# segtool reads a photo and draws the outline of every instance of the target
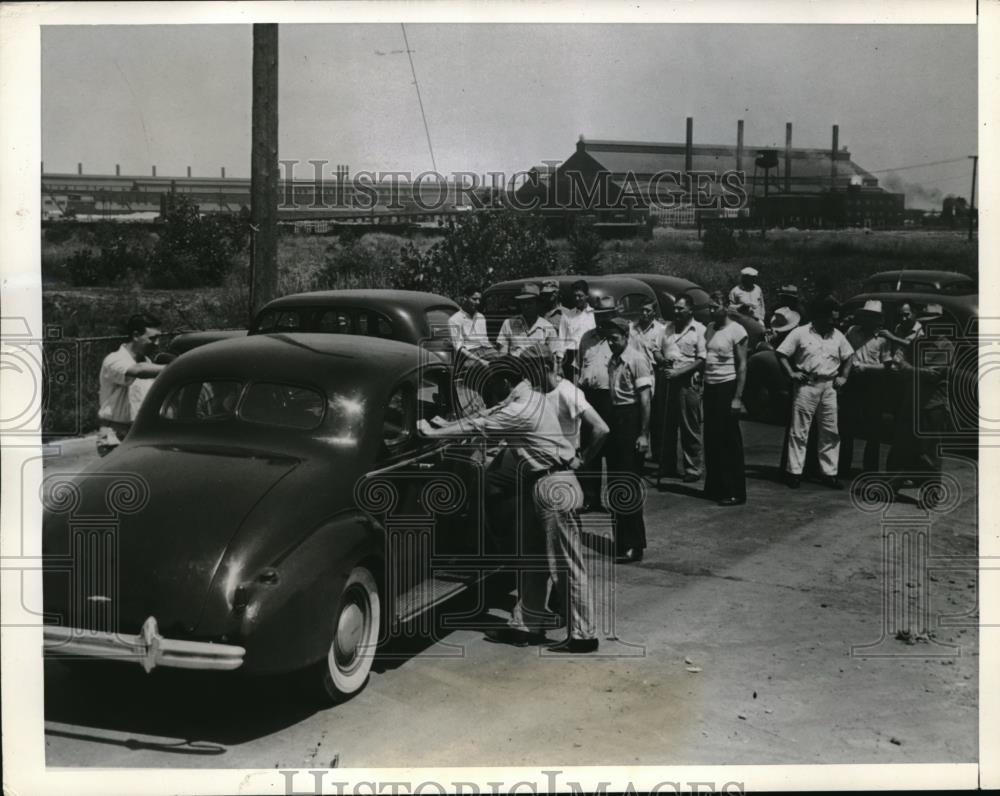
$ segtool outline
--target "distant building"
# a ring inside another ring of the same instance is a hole
[[[663,223],[679,226],[695,223],[695,211],[714,208],[719,216],[738,213],[769,225],[809,227],[832,226],[903,226],[904,196],[882,190],[876,177],[854,162],[846,147],[833,154],[831,149],[733,146],[598,140],[580,138],[573,154],[561,164],[534,167],[533,183],[520,187],[517,198],[523,203],[535,198],[541,213],[553,220],[573,217],[582,213],[591,215],[599,225],[638,224],[652,215]]]

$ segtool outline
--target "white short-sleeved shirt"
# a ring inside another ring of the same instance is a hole
[[[485,317],[478,312],[470,316],[463,310],[459,310],[450,317],[448,322],[450,335],[453,347],[456,352],[469,348],[473,349],[489,345]]]
[[[756,283],[752,289],[747,290],[738,285],[732,288],[729,295],[729,302],[738,308],[743,305],[749,306],[755,319],[762,323],[765,323],[765,308],[762,289]]]
[[[126,344],[122,344],[118,349],[105,357],[102,363],[99,375],[99,400],[98,419],[127,425],[133,421],[132,402],[130,398],[130,388],[136,378],[127,374],[127,370],[137,363]],[[139,397],[140,404],[143,398]]]
[[[833,328],[828,336],[819,335],[811,323],[792,330],[777,348],[777,352],[787,357],[798,370],[814,377],[828,378],[837,375],[842,363],[853,356],[854,351],[847,339],[839,330]]]
[[[661,354],[663,358],[675,366],[691,364],[698,359],[706,360],[707,355],[705,337],[705,326],[692,318],[681,332],[675,331],[673,324],[668,324],[663,337],[661,347]]]
[[[542,470],[567,464],[576,454],[577,446],[564,431],[560,416],[561,396],[550,397],[533,389],[529,389],[510,402],[491,414],[471,417],[464,421],[484,432],[491,432],[504,436],[514,453],[533,470]]]
[[[665,323],[654,319],[650,325],[644,331],[637,322],[631,324],[630,338],[635,344],[637,348],[645,354],[651,367],[655,365],[654,352],[660,352],[667,327]]]
[[[497,337],[497,344],[501,352],[513,354],[536,345],[543,343],[554,345],[557,333],[552,324],[540,316],[535,321],[529,328],[522,316],[518,315],[505,320]]]
[[[586,331],[595,328],[594,312],[592,307],[588,305],[582,310],[568,308],[563,310],[560,318],[558,334],[562,348],[566,350],[575,350],[579,349],[582,336]]]
[[[568,379],[561,379],[554,390],[547,393],[546,398],[555,405],[561,428],[563,434],[573,447],[574,451],[580,448],[581,417],[590,407],[582,391]]]
[[[706,330],[707,337],[705,349],[706,353],[706,362],[704,374],[704,380],[706,384],[719,384],[734,380],[736,376],[736,370],[735,349],[737,345],[747,339],[748,335],[744,327],[736,321],[729,320],[723,328],[717,330],[712,323]]]

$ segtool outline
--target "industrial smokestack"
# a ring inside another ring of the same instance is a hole
[[[737,134],[736,163],[736,171],[742,171],[743,144],[744,140],[744,121],[738,119]]]
[[[784,171],[784,189],[785,193],[791,193],[791,165],[792,155],[791,151],[792,147],[792,122],[787,122],[786,127],[785,158]]]
[[[190,178],[191,176],[191,167],[189,166],[187,166],[187,177]]]
[[[82,175],[83,173],[82,163],[78,163],[78,175]]]
[[[120,176],[120,164],[116,164],[115,167],[115,172],[116,176]]]
[[[686,122],[685,166],[685,176],[688,176],[692,169],[693,127],[693,117],[687,117]]]
[[[156,177],[157,175],[156,171],[156,167],[154,164],[152,167],[152,177]]]
[[[836,190],[837,169],[836,160],[838,151],[839,127],[838,125],[833,125],[832,130],[831,166],[831,192]]]
[[[221,178],[225,179],[226,176],[225,167],[221,167]]]

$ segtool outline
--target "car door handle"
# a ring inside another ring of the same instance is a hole
[[[418,469],[427,470],[433,469],[435,466],[433,462],[421,461],[416,463]]]

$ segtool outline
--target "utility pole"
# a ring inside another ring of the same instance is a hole
[[[970,203],[968,211],[969,215],[969,220],[968,239],[971,243],[973,239],[975,212],[975,200],[976,178],[978,162],[978,155],[969,156],[973,161],[972,183],[970,195]]]
[[[250,287],[249,308],[251,317],[261,306],[277,296],[278,288],[277,257],[278,153],[278,24],[253,24],[252,100],[251,203]]]

